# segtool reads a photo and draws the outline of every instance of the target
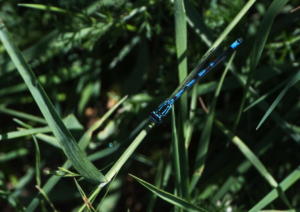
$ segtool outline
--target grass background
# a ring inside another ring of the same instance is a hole
[[[162,1],[125,1],[121,0],[85,1],[76,0],[53,2],[44,0],[42,5],[35,1],[27,1],[22,4],[18,1],[2,0],[1,4],[0,17],[7,27],[0,26],[0,98],[0,205],[1,211],[140,211],[245,211],[273,210],[294,211],[300,210],[300,184],[299,151],[300,137],[299,64],[300,16],[299,1],[278,0],[268,1],[243,0],[203,1],[186,0]],[[216,50],[212,57],[216,56],[233,41],[241,36],[244,40],[243,45],[221,65],[206,77],[176,103],[175,110],[158,126],[147,121],[149,113],[175,90],[193,70],[198,63],[205,60],[212,50]]]

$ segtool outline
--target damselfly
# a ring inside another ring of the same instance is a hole
[[[214,60],[208,64],[206,68],[202,69],[203,64],[201,64],[195,68],[198,70],[195,75],[190,78],[192,79],[188,79],[186,83],[185,83],[179,88],[177,92],[158,106],[158,108],[152,112],[151,111],[150,118],[151,122],[160,123],[163,119],[168,113],[174,104],[176,100],[177,100],[182,96],[184,92],[193,86],[197,81],[203,77],[211,70],[224,60],[225,60],[227,56],[235,50],[242,43],[242,39],[240,38],[233,42],[226,51],[225,51]]]

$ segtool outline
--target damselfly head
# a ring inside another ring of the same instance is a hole
[[[233,50],[237,48],[243,41],[243,40],[244,39],[240,38],[238,39],[231,44],[230,46]]]

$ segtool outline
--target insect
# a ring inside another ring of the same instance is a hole
[[[153,122],[158,124],[162,122],[163,118],[167,116],[168,113],[174,104],[176,100],[177,100],[182,96],[184,92],[193,86],[197,81],[203,77],[220,63],[225,60],[228,55],[234,51],[240,46],[243,41],[240,37],[232,43],[227,50],[226,50],[214,60],[209,63],[204,69],[200,68],[204,64],[201,64],[195,68],[198,69],[198,70],[194,76],[181,86],[179,90],[172,95],[171,97],[167,99],[157,107],[157,109],[151,112],[150,116],[150,120]]]

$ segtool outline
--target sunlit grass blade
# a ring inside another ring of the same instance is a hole
[[[40,4],[18,4],[18,6],[30,8],[35,9],[48,11],[62,13],[68,13],[68,11],[64,9],[57,7],[48,5]]]
[[[105,176],[108,181],[110,181],[120,170],[125,163],[130,157],[134,152],[139,145],[144,139],[152,128],[152,126],[148,121],[144,123],[146,127],[143,128],[145,129],[142,129],[132,142],[123,153],[115,163],[112,167],[106,174]]]
[[[286,92],[300,80],[300,71],[298,71],[290,80],[283,89],[271,105],[267,110],[266,112],[258,124],[256,129],[259,129],[261,126],[266,120],[275,108],[280,102],[283,97],[285,96]]]
[[[128,160],[132,155],[136,149],[141,143],[147,135],[152,128],[153,128],[155,124],[154,123],[150,123],[148,119],[146,120],[145,120],[141,123],[142,127],[142,128],[138,134],[131,143],[122,154],[114,164],[105,175],[107,182],[99,185],[92,193],[88,199],[92,203],[104,186],[112,180],[117,174],[123,166]],[[80,212],[84,210],[85,209],[85,205],[83,205],[79,210],[78,212]]]
[[[80,13],[75,13],[59,7],[49,5],[41,4],[32,4],[20,3],[22,4],[18,4],[18,6],[23,7],[25,7],[38,10],[48,11],[57,13],[68,14],[82,18],[86,18],[89,17],[85,15]]]
[[[190,203],[184,199],[183,199],[165,191],[160,189],[145,181],[135,176],[130,174],[130,176],[134,178],[138,182],[154,194],[173,205],[181,208],[185,210],[198,211],[208,211],[203,208],[201,208]]]
[[[278,190],[279,189],[274,189],[270,192],[254,206],[248,211],[251,212],[255,212],[261,210],[277,198],[279,197]],[[284,192],[288,189],[300,179],[300,167],[299,167],[289,175],[279,184],[279,188]]]

